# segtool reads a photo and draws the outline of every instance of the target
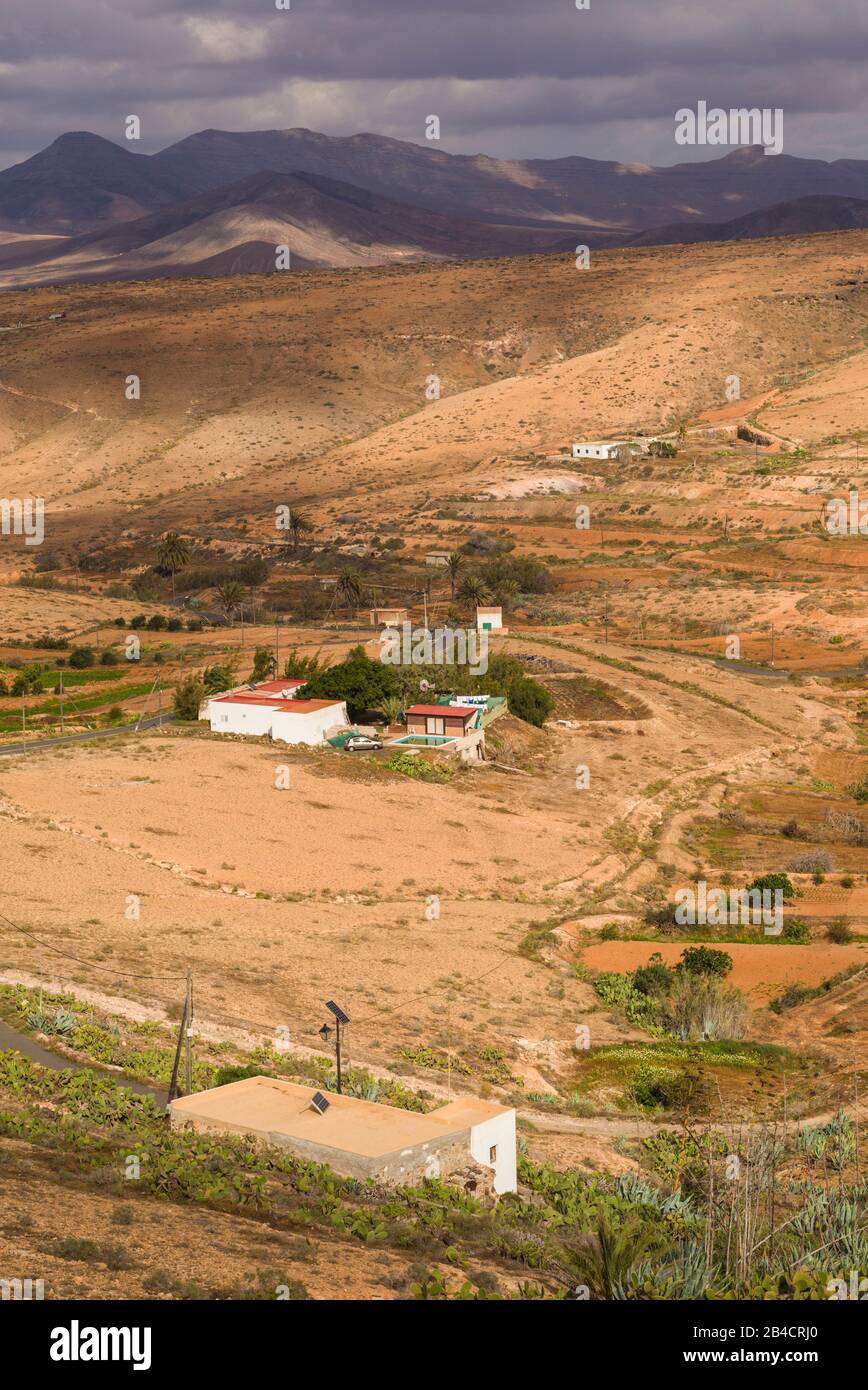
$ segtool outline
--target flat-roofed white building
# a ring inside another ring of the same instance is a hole
[[[243,1134],[289,1151],[300,1158],[325,1164],[344,1175],[402,1184],[480,1169],[480,1180],[487,1178],[495,1194],[517,1191],[515,1109],[469,1096],[457,1099],[425,1115],[332,1092],[324,1093],[327,1106],[323,1111],[312,1105],[317,1089],[276,1078],[257,1076],[176,1099],[171,1106],[172,1128],[190,1127],[199,1132]]]
[[[503,618],[501,606],[486,607],[477,605],[476,616],[477,631],[482,632],[503,631]]]
[[[633,447],[629,441],[620,440],[612,441],[583,441],[572,443],[572,458],[588,458],[609,460],[621,458],[623,450],[632,457]]]

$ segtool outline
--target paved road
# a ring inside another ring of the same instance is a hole
[[[165,713],[145,718],[138,724],[133,724],[108,727],[71,734],[42,739],[19,742],[15,744],[0,744],[0,754],[25,754],[29,752],[90,740],[113,737],[122,734],[150,729],[174,722],[175,715]]]
[[[90,1071],[98,1075],[109,1076],[120,1085],[142,1095],[150,1095],[161,1105],[167,1104],[168,1096],[166,1091],[127,1078],[112,1069],[85,1064],[49,1050],[30,1037],[18,1032],[0,1018],[0,1050],[14,1050],[26,1056],[42,1067],[57,1070]]]

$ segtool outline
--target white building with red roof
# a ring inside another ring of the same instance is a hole
[[[306,683],[302,680],[275,680],[209,697],[202,715],[209,720],[212,732],[259,737],[268,736],[277,741],[315,746],[325,741],[326,737],[350,726],[345,702],[332,699],[294,699],[294,692]]]

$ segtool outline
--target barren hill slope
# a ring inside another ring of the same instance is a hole
[[[0,492],[41,492],[75,530],[117,532],[145,499],[154,527],[188,513],[248,515],[259,523],[287,491],[340,502],[375,483],[401,508],[477,487],[470,474],[498,455],[552,451],[581,436],[670,428],[679,416],[725,405],[725,380],[737,372],[744,401],[778,385],[770,426],[807,441],[830,434],[839,373],[858,372],[868,317],[868,232],[719,246],[597,253],[589,271],[578,271],[571,255],[358,271],[273,273],[218,281],[188,280],[11,292],[4,299],[6,331],[0,334]],[[792,420],[787,401],[812,396],[810,416]],[[141,400],[124,398],[129,373],[141,377]],[[59,307],[69,312],[65,324],[49,324],[46,315]],[[821,368],[809,387],[796,384],[803,373]],[[439,379],[440,400],[425,394],[433,377]]]

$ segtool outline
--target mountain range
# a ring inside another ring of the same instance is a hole
[[[439,149],[368,134],[334,138],[302,129],[258,132],[201,131],[153,155],[141,155],[89,132],[67,133],[31,158],[0,172],[0,286],[274,270],[276,246],[287,246],[295,268],[487,257],[569,250],[579,244],[596,247],[706,241],[800,234],[868,225],[868,160],[826,161],[786,155],[766,156],[760,148],[737,149],[718,159],[659,167],[572,157],[519,161],[450,154]]]

